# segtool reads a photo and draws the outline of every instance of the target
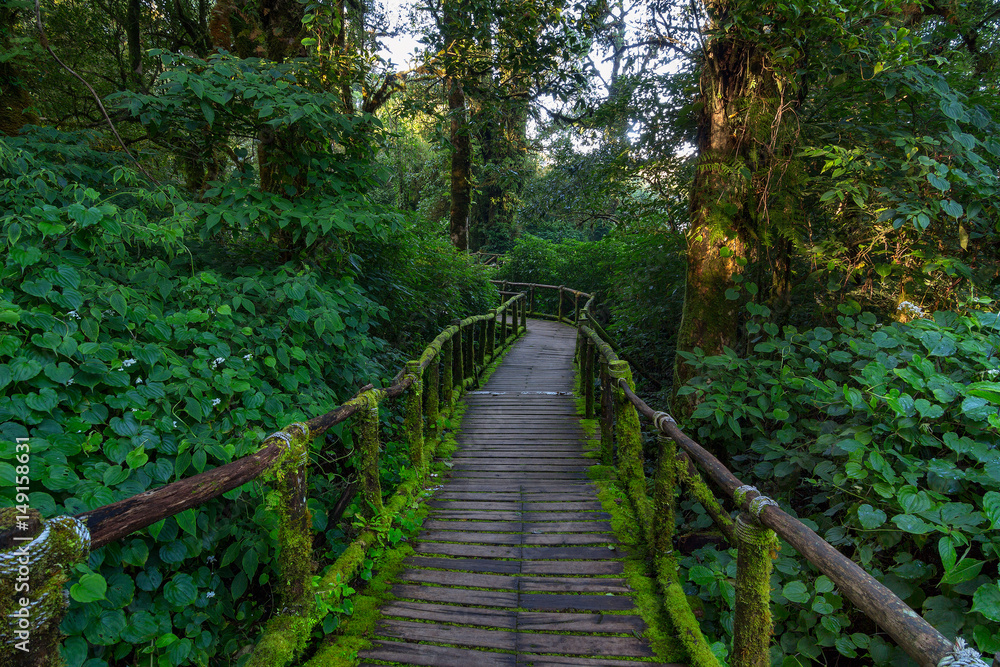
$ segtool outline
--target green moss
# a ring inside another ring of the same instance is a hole
[[[648,542],[653,544],[653,509],[652,504],[646,492],[647,487],[644,468],[641,428],[638,413],[627,397],[623,389],[616,387],[614,391],[615,405],[615,433],[618,446],[618,470],[620,478],[639,518]],[[617,361],[612,364],[611,375],[618,381],[624,381],[634,388],[630,368],[626,361]]]
[[[355,437],[361,452],[360,472],[362,497],[364,501],[364,509],[371,515],[380,515],[383,509],[382,494],[380,484],[379,453],[379,424],[378,405],[385,396],[385,391],[372,389],[364,392],[344,405],[357,405],[359,409],[354,415],[353,422]]]
[[[678,479],[685,484],[689,492],[706,510],[712,517],[716,524],[723,532],[731,544],[735,544],[734,525],[730,517],[723,509],[714,495],[697,472],[690,469],[686,460],[678,460],[677,467]]]
[[[770,579],[772,568],[771,552],[778,546],[773,532],[757,523],[750,515],[743,513],[737,518],[736,533],[738,543],[735,594],[734,629],[732,662],[743,667],[766,667],[770,664],[769,649],[773,627],[770,609]]]
[[[423,380],[418,361],[409,361],[407,365],[407,375],[413,378],[413,382],[407,394],[404,421],[404,427],[409,447],[411,465],[422,473],[426,466],[423,431]]]

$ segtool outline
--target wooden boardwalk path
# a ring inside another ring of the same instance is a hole
[[[573,399],[575,329],[561,324],[530,319],[526,336],[519,341],[481,391],[466,394],[467,408],[451,472],[429,504],[433,508],[393,591],[398,600],[385,605],[372,648],[361,653],[363,665],[392,664],[449,667],[659,666],[642,634],[646,626],[636,613],[622,574],[621,551],[586,472],[591,460],[584,457],[583,437]]]

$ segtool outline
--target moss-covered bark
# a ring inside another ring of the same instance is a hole
[[[441,383],[440,398],[445,410],[450,410],[454,402],[454,393],[453,370],[454,366],[453,357],[453,338],[448,338],[442,346],[441,363]]]
[[[774,532],[763,527],[750,515],[742,512],[737,520],[736,531],[738,545],[737,568],[735,587],[735,601],[732,667],[768,667],[770,663],[770,642],[773,626],[770,608],[770,579],[772,568],[771,552],[777,548]]]
[[[362,495],[365,505],[365,510],[369,516],[376,516],[382,513],[383,509],[382,493],[380,484],[379,453],[380,449],[378,405],[384,396],[384,392],[380,390],[368,390],[349,402],[345,405],[357,404],[359,408],[353,418],[355,445],[361,452],[360,474]]]
[[[628,363],[623,361],[614,361],[610,366],[609,371],[615,385],[615,433],[618,449],[618,470],[620,480],[624,483],[627,494],[635,510],[643,530],[646,544],[653,544],[652,526],[653,510],[651,502],[646,492],[646,485],[640,420],[637,412],[618,383],[627,382],[630,388],[634,388],[631,372]]]
[[[406,363],[407,375],[413,377],[413,382],[407,394],[406,403],[406,410],[404,420],[404,428],[409,446],[411,465],[422,472],[426,466],[424,451],[423,424],[423,382],[418,361],[411,361]]]
[[[659,450],[659,457],[654,485],[653,508],[654,525],[653,530],[654,541],[653,548],[655,553],[662,553],[673,552],[673,537],[675,525],[675,513],[677,482],[677,470],[676,445],[673,440],[658,434]]]

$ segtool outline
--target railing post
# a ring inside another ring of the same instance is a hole
[[[440,359],[436,356],[430,363],[427,369],[427,375],[424,394],[425,402],[425,412],[427,423],[427,438],[434,441],[438,436],[439,400],[440,368]]]
[[[31,659],[23,664],[40,665],[62,664],[59,651],[62,636],[59,627],[68,605],[68,598],[64,593],[67,575],[76,564],[85,561],[90,552],[91,536],[83,521],[69,516],[55,517],[42,522],[39,512],[28,508],[0,507],[0,612],[4,621],[0,625],[0,646],[4,647],[3,664],[8,664],[6,651],[15,656],[23,647],[25,656]],[[17,588],[18,583],[30,583],[30,589]]]
[[[501,326],[500,330],[501,334],[500,338],[501,342],[501,346],[506,345],[507,339],[507,307],[503,305],[501,316]]]
[[[675,515],[678,461],[675,441],[661,433],[657,433],[659,455],[653,493],[654,540],[653,547],[655,553],[667,553],[673,550],[673,535],[675,528]]]
[[[367,390],[347,404],[356,403],[359,409],[355,413],[353,423],[356,442],[361,452],[360,477],[362,497],[372,517],[380,515],[384,510],[380,483],[379,430],[379,420],[378,405],[384,394],[382,390]]]
[[[578,323],[580,315],[579,308],[579,293],[574,293],[574,323]]]
[[[519,302],[521,306],[521,325],[525,332],[527,327],[527,298],[528,297],[524,296]]]
[[[461,321],[456,319],[452,323],[458,328],[453,339],[453,360],[452,381],[455,385],[456,390],[452,394],[452,405],[459,400],[464,391],[464,345]]]
[[[497,348],[496,339],[496,319],[497,313],[496,309],[490,310],[490,317],[487,322],[487,348],[489,351],[491,361],[495,357]]]
[[[426,465],[426,458],[424,454],[423,421],[422,401],[423,395],[423,379],[419,361],[407,361],[406,366],[406,376],[413,376],[413,382],[407,395],[404,426],[410,450],[410,456],[411,464],[414,468],[422,473]]]
[[[771,551],[776,548],[774,532],[760,525],[752,515],[742,512],[736,520],[737,554],[737,567],[735,587],[735,598],[732,667],[767,667],[771,664],[769,648],[773,627],[770,606],[770,577],[772,569]]]
[[[562,310],[563,294],[564,286],[560,285],[558,289],[558,303],[557,316],[559,321],[562,321]]]
[[[454,366],[453,355],[453,336],[446,339],[442,346],[441,370],[440,372],[441,378],[440,403],[444,405],[446,409],[450,409],[453,404],[453,370]]]
[[[586,352],[589,341],[585,333],[578,326],[577,331],[577,361],[579,372],[579,381],[578,392],[581,397],[585,396],[586,392],[587,379]]]
[[[529,304],[528,302],[529,309],[532,314],[535,314],[535,299],[534,301],[535,289],[534,284],[532,284],[529,289]]]
[[[590,340],[587,346],[584,360],[585,366],[585,371],[583,374],[585,381],[584,393],[585,403],[585,419],[592,419],[594,416],[594,370],[596,351],[596,345]]]
[[[602,465],[613,465],[613,431],[612,433],[614,415],[613,400],[608,362],[602,354],[600,358],[601,404],[601,415],[600,419],[601,437],[601,457]]]
[[[476,362],[480,368],[484,367],[486,362],[486,353],[485,355],[487,340],[487,331],[488,327],[486,321],[480,323],[479,328],[478,348],[476,358]]]
[[[652,506],[646,492],[646,482],[644,470],[641,426],[638,413],[621,386],[626,383],[633,391],[632,376],[628,362],[619,360],[612,362],[609,366],[615,397],[615,433],[618,445],[618,469],[619,477],[625,484],[625,488],[635,510],[641,526],[646,534],[646,544],[652,544]]]
[[[463,389],[466,380],[475,378],[475,342],[477,337],[476,332],[476,325],[474,322],[469,324],[466,337],[465,349],[463,354],[464,362],[464,368]]]

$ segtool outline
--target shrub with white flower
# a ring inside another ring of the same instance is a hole
[[[220,365],[224,363],[225,363],[226,359],[222,357],[216,357],[212,362],[212,368],[215,369]]]
[[[137,363],[136,359],[132,358],[131,358],[124,360],[122,363],[122,368],[128,368]]]
[[[252,360],[253,356],[251,353],[247,353],[249,354],[244,355],[243,359],[247,361],[248,361]]]
[[[221,399],[219,398],[216,398],[212,399],[212,405],[213,407],[218,405],[221,403]]]
[[[70,310],[66,315],[68,318],[73,319],[81,319],[80,316],[77,311],[74,310]]]
[[[898,303],[897,310],[912,317],[923,317],[925,313],[920,306],[907,300],[905,300]]]

